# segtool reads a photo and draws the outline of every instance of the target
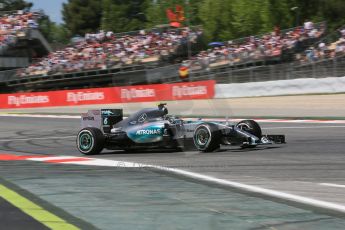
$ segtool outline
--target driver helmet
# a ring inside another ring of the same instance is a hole
[[[158,105],[158,109],[163,111],[166,116],[168,113],[168,109],[166,107],[167,103],[159,103]]]

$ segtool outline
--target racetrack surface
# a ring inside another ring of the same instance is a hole
[[[310,124],[296,123],[261,123],[264,133],[277,134],[285,134],[287,138],[287,144],[278,146],[258,147],[254,149],[241,149],[237,147],[212,153],[200,153],[196,151],[191,151],[174,153],[168,152],[148,152],[126,153],[119,151],[111,151],[105,152],[101,155],[92,157],[98,158],[142,163],[177,168],[251,185],[255,185],[265,188],[339,204],[345,206],[345,124],[320,124],[314,123]],[[75,148],[75,137],[78,131],[80,124],[78,119],[31,118],[19,117],[0,117],[0,151],[4,153],[52,155],[82,156]],[[30,168],[34,168],[36,163],[30,163]],[[97,169],[92,177],[97,178]],[[1,175],[11,175],[10,171]],[[16,171],[15,166],[10,169]],[[333,225],[332,229],[339,229]],[[1,164],[6,167],[6,162]],[[40,163],[36,167],[41,168]],[[315,229],[314,225],[309,229]],[[91,166],[88,170],[92,170]]]

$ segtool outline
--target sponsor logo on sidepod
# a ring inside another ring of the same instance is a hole
[[[206,95],[207,93],[207,87],[205,86],[174,86],[173,85],[172,90],[173,97],[194,96],[195,95]]]
[[[49,96],[44,96],[40,95],[36,96],[28,96],[22,95],[20,96],[8,96],[8,105],[14,105],[18,106],[28,104],[40,104],[49,103]]]
[[[138,130],[136,131],[136,135],[157,135],[161,134],[161,129],[145,129],[143,130]]]
[[[74,92],[68,92],[67,95],[67,102],[72,102],[77,103],[83,101],[93,101],[104,100],[105,98],[104,92],[87,92],[89,93],[81,92],[72,93]]]

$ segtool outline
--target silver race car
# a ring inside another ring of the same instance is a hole
[[[193,120],[186,120],[176,117],[168,115],[168,110],[165,104],[159,104],[157,108],[143,109],[123,119],[123,113],[122,109],[111,109],[89,110],[88,113],[82,114],[81,121],[82,128],[78,133],[76,142],[78,150],[85,155],[98,154],[104,149],[115,150],[125,150],[164,149],[180,151],[186,147],[191,145],[197,150],[204,152],[211,152],[217,150],[222,146],[231,145],[237,145],[243,148],[252,148],[259,145],[280,144],[285,143],[285,135],[263,135],[259,124],[253,120],[243,120],[236,124],[232,124],[222,121],[205,121],[201,119]]]

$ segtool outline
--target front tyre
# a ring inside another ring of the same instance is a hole
[[[235,126],[238,128],[259,138],[260,139],[262,135],[262,131],[261,128],[257,122],[253,120],[242,120]]]
[[[262,135],[262,131],[261,128],[257,122],[253,120],[242,120],[235,126],[238,128],[246,132],[255,136],[260,139],[261,139]],[[252,144],[250,145],[246,144],[241,146],[243,147],[241,148],[253,148],[257,146]]]
[[[91,155],[98,154],[103,150],[104,146],[105,139],[103,134],[101,130],[97,128],[92,127],[88,127],[83,129],[79,131],[76,142],[78,150],[83,154],[87,155]]]
[[[200,151],[205,152],[211,152],[219,148],[220,147],[221,135],[220,131],[217,126],[217,125],[210,123],[204,123],[197,126],[194,132],[193,139],[195,147]]]

